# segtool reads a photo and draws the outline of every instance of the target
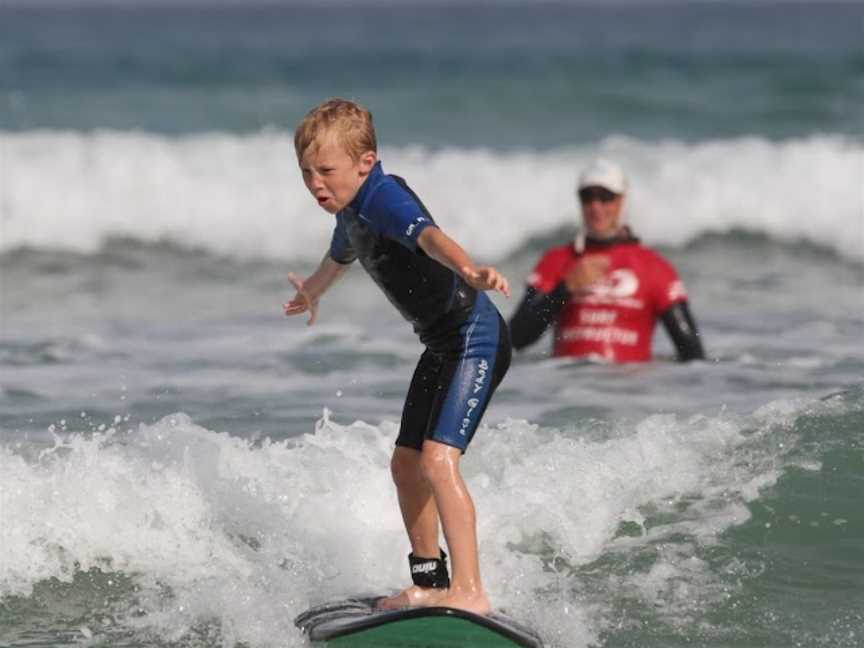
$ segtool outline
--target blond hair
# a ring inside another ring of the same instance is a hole
[[[367,151],[377,152],[377,142],[371,112],[364,107],[352,101],[340,98],[332,98],[320,104],[309,111],[295,129],[294,142],[296,154],[299,160],[307,149],[323,135],[331,132],[335,134],[339,143],[350,156],[356,161]]]

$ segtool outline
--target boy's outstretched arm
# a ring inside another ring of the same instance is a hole
[[[311,326],[317,320],[318,300],[348,268],[348,265],[338,263],[331,258],[328,252],[322,260],[319,266],[311,276],[304,280],[291,273],[288,274],[288,279],[297,291],[294,297],[288,302],[283,305],[285,315],[290,316],[300,314],[307,311],[310,313],[307,325]]]
[[[480,290],[495,290],[509,297],[510,293],[508,280],[492,266],[476,266],[462,247],[437,227],[426,227],[417,238],[417,243],[427,255],[446,266],[458,274],[471,286]]]

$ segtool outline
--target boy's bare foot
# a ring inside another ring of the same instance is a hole
[[[431,588],[422,588],[414,585],[393,596],[380,599],[376,602],[376,609],[389,610],[410,607],[430,607],[439,605],[438,600],[447,594],[447,589]]]
[[[491,611],[491,607],[487,598],[484,593],[480,592],[479,593],[456,589],[452,587],[445,591],[445,595],[439,598],[433,605],[443,607],[448,607],[467,611],[480,615],[488,615]]]

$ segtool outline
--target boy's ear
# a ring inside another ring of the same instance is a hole
[[[377,161],[377,152],[369,150],[365,152],[361,155],[359,160],[361,173],[368,174],[374,166]]]

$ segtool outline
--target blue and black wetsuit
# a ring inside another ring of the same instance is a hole
[[[426,438],[465,450],[472,437],[494,391],[509,367],[511,347],[506,324],[488,297],[470,286],[455,273],[430,257],[417,244],[417,238],[425,228],[437,226],[425,206],[401,178],[384,174],[379,161],[374,167],[352,202],[336,215],[337,222],[330,248],[330,257],[341,265],[359,261],[391,302],[413,326],[426,348],[415,371],[405,402],[397,445],[420,449]]]

